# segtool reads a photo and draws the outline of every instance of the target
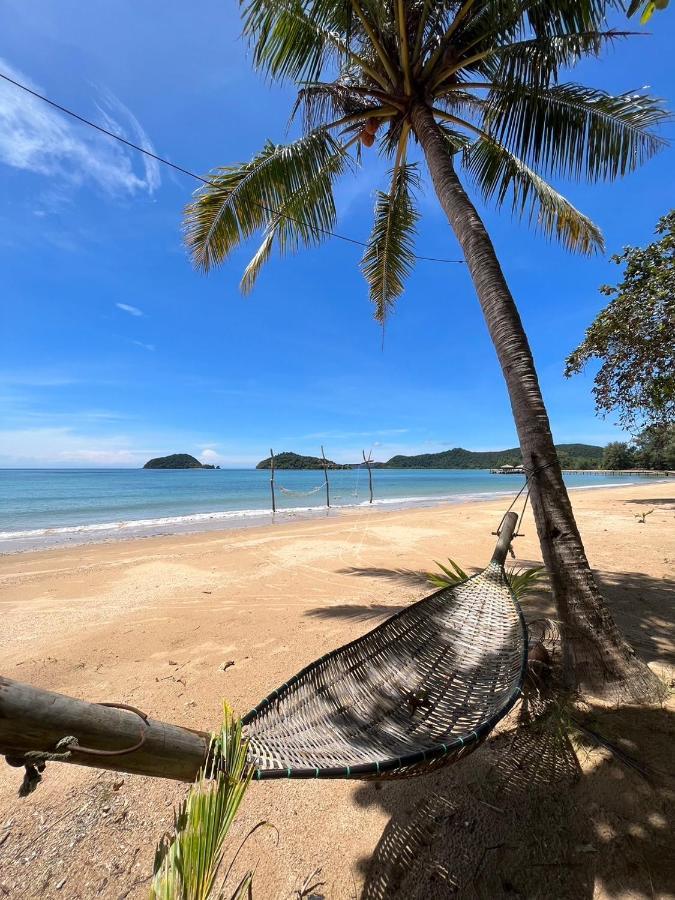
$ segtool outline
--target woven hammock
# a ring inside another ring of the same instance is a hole
[[[242,719],[249,742],[249,758],[258,779],[283,778],[360,778],[408,776],[456,761],[474,751],[512,707],[520,695],[527,664],[527,630],[520,607],[505,578],[504,563],[517,521],[516,513],[506,513],[492,561],[483,572],[455,586],[438,591],[404,609],[362,637],[318,659],[282,685]]]

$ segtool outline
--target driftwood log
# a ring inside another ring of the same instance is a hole
[[[57,760],[92,767],[190,782],[194,780],[206,760],[210,739],[209,734],[152,719],[129,707],[91,703],[41,689],[0,676],[0,755],[4,755],[12,765],[22,765],[25,757],[28,761],[53,753]],[[63,738],[73,736],[77,742],[64,744]]]

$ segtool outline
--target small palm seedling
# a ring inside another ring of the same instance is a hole
[[[652,509],[644,512],[633,514],[638,520],[638,524],[646,524],[646,517],[651,514],[656,510]]]
[[[150,895],[151,900],[205,900],[210,897],[224,898],[223,886],[215,893],[216,883],[224,858],[225,840],[251,780],[252,770],[247,761],[247,743],[242,734],[241,722],[235,718],[229,706],[225,703],[223,724],[219,733],[214,734],[207,762],[174,819],[174,833],[172,837],[162,839],[156,851],[153,880]],[[240,900],[251,895],[252,872],[247,872],[231,896],[231,900]],[[234,862],[233,858],[222,880],[223,885]]]
[[[541,578],[544,571],[544,567],[536,567],[528,569],[515,567],[506,571],[507,580],[516,598],[520,600],[528,593],[532,591]],[[432,584],[440,588],[451,587],[469,579],[468,575],[453,559],[448,559],[448,566],[436,561],[441,573],[429,573],[428,577]]]

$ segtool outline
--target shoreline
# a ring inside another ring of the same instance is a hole
[[[433,590],[426,575],[451,556],[468,574],[484,568],[495,549],[494,532],[510,498],[397,510],[385,507],[256,527],[98,543],[0,557],[1,673],[12,679],[94,702],[114,701],[134,706],[154,718],[209,732],[222,720],[222,698],[242,714],[314,660],[351,641]],[[524,815],[542,814],[535,822],[528,818],[517,839],[528,847],[533,832],[551,834],[550,847],[559,847],[559,818],[551,819],[550,785],[538,781],[552,744],[525,744],[516,784],[523,785],[522,810],[501,794],[482,795],[483,786],[493,784],[497,743],[489,742],[461,766],[406,782],[391,780],[378,787],[357,781],[271,781],[252,786],[235,824],[234,847],[259,821],[270,821],[282,834],[277,844],[271,831],[260,832],[241,852],[241,866],[256,869],[256,897],[292,897],[307,875],[320,867],[330,897],[372,896],[363,888],[369,877],[363,864],[391,845],[392,824],[406,827],[408,811],[422,807],[424,829],[431,810],[453,809],[427,805],[444,796],[457,805],[456,823],[471,822],[481,799],[510,810],[514,829]],[[10,896],[38,900],[65,878],[64,900],[93,896],[145,900],[157,842],[170,826],[183,789],[173,782],[49,763],[38,791],[17,804],[20,770],[0,765],[0,823],[12,821],[0,852],[3,882],[13,885]],[[669,484],[653,482],[570,492],[588,558],[611,613],[637,653],[669,682],[675,674],[675,626],[672,615],[675,551],[675,481]],[[594,749],[592,759],[583,754],[599,827],[635,826],[637,799],[646,797],[644,821],[660,812],[652,792],[632,773]],[[631,708],[620,723],[611,708],[606,733],[630,740],[633,754],[655,770],[667,768],[673,749],[667,711]],[[529,505],[509,565],[521,568],[541,565],[541,551]],[[558,616],[544,581],[522,606],[527,621]],[[571,855],[578,842],[580,813],[570,812]],[[482,785],[480,794],[462,788],[457,778]],[[665,853],[665,830],[650,831],[653,841],[661,835],[660,853]],[[512,749],[504,757],[513,783]],[[542,804],[532,801],[532,790],[540,785]],[[605,806],[625,802],[618,815]],[[91,887],[80,891],[84,871]],[[578,803],[588,816],[590,799]],[[113,872],[108,860],[123,860]],[[638,516],[654,509],[642,525]],[[471,870],[481,861],[481,844]]]
[[[0,532],[0,557],[72,547],[115,543],[153,538],[197,534],[209,534],[269,527],[282,527],[300,521],[321,519],[380,511],[399,511],[490,502],[505,497],[515,496],[517,489],[500,490],[418,497],[389,498],[375,499],[372,504],[367,501],[350,504],[335,504],[330,507],[295,507],[277,511],[257,509],[228,510],[144,519],[123,520],[119,521]],[[567,486],[568,491],[609,490],[645,483],[641,481],[623,481],[612,485],[594,484]],[[649,480],[649,484],[666,484],[669,480],[655,476]]]

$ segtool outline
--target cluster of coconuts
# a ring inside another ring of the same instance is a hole
[[[367,118],[367,120],[362,130],[359,135],[359,139],[362,144],[367,147],[372,147],[374,142],[376,133],[381,123],[380,119],[373,117]]]

